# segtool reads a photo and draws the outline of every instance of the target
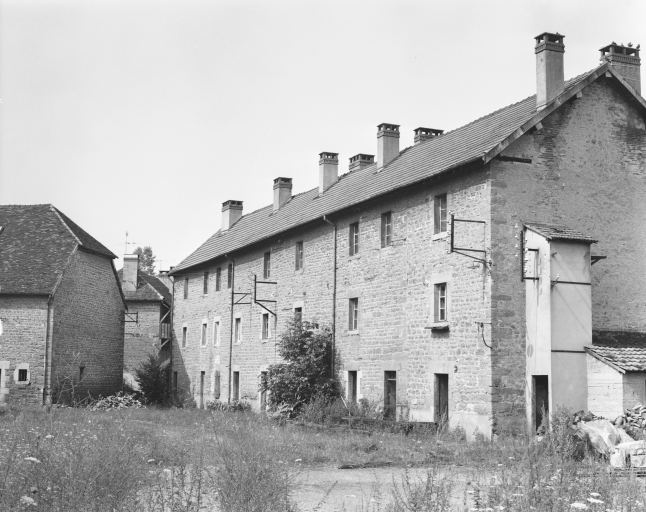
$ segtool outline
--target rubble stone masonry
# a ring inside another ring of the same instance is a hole
[[[57,400],[60,393],[69,393],[73,388],[77,399],[85,396],[89,393],[95,396],[114,393],[122,388],[124,305],[112,263],[109,258],[78,250],[73,256],[54,295],[53,306],[53,364],[52,377],[53,399]]]

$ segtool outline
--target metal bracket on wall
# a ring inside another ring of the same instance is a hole
[[[257,293],[257,285],[277,285],[277,282],[271,281],[258,281],[256,276],[254,273],[254,281],[253,302],[260,306],[262,308],[275,317],[277,317],[277,312],[273,311],[263,304],[274,304],[275,309],[277,301],[272,299],[259,299]]]

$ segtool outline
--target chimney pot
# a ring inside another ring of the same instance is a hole
[[[338,153],[328,152],[321,152],[319,155],[319,194],[321,194],[338,180]]]
[[[399,130],[399,125],[396,125],[387,123],[378,124],[378,132],[377,136],[378,140],[377,167],[380,168],[386,165],[399,155],[399,139],[400,135]]]
[[[536,97],[537,109],[540,110],[549,102],[562,92],[564,87],[564,45],[563,40],[565,36],[557,33],[551,33],[545,32],[535,37],[536,70],[537,92]]]
[[[374,155],[364,154],[360,153],[353,156],[349,159],[349,170],[352,171],[362,169],[366,167],[370,166],[374,164]]]
[[[628,83],[635,89],[638,94],[641,94],[640,67],[639,44],[636,48],[631,45],[625,46],[612,42],[612,43],[600,49],[600,61],[609,63],[615,70],[619,72]]]
[[[123,291],[132,292],[136,291],[138,276],[138,268],[139,254],[127,254],[123,256],[124,264],[122,274],[122,287]]]
[[[443,130],[423,127],[419,127],[414,130],[414,141],[415,145],[430,139],[434,138],[443,134]]]
[[[273,210],[276,211],[290,199],[292,195],[292,179],[284,177],[279,177],[274,179],[273,186],[274,197],[273,198]]]
[[[223,231],[227,230],[233,226],[242,216],[243,208],[243,202],[236,200],[229,200],[222,203],[222,229]]]

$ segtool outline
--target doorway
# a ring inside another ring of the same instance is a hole
[[[396,420],[396,371],[384,371],[384,419]]]
[[[448,374],[435,374],[434,395],[434,420],[438,427],[438,429],[443,429],[448,425],[449,405],[449,391]]]
[[[240,380],[239,377],[239,373],[238,371],[234,371],[232,377],[233,382],[232,383],[232,397],[231,397],[233,401],[238,401],[239,399],[239,384]]]
[[[205,372],[201,370],[200,374],[199,395],[199,407],[204,410],[204,390]]]
[[[267,392],[266,388],[267,378],[267,371],[261,371],[260,374],[260,411],[265,412],[267,408]]]
[[[534,416],[534,427],[537,432],[541,426],[546,428],[549,424],[549,393],[548,376],[544,375],[535,375],[533,378],[533,394]]]

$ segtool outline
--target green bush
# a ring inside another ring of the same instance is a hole
[[[168,394],[167,390],[170,367],[168,359],[162,359],[159,355],[150,354],[147,359],[135,370],[135,379],[146,402],[150,404],[165,404],[168,400]]]
[[[283,408],[290,411],[290,416],[297,415],[303,407],[316,397],[331,402],[340,396],[340,386],[336,375],[332,375],[331,369],[334,355],[332,334],[329,328],[319,328],[310,322],[291,322],[278,343],[278,352],[285,362],[270,366],[260,386],[262,391],[268,391],[268,404],[271,409]]]

